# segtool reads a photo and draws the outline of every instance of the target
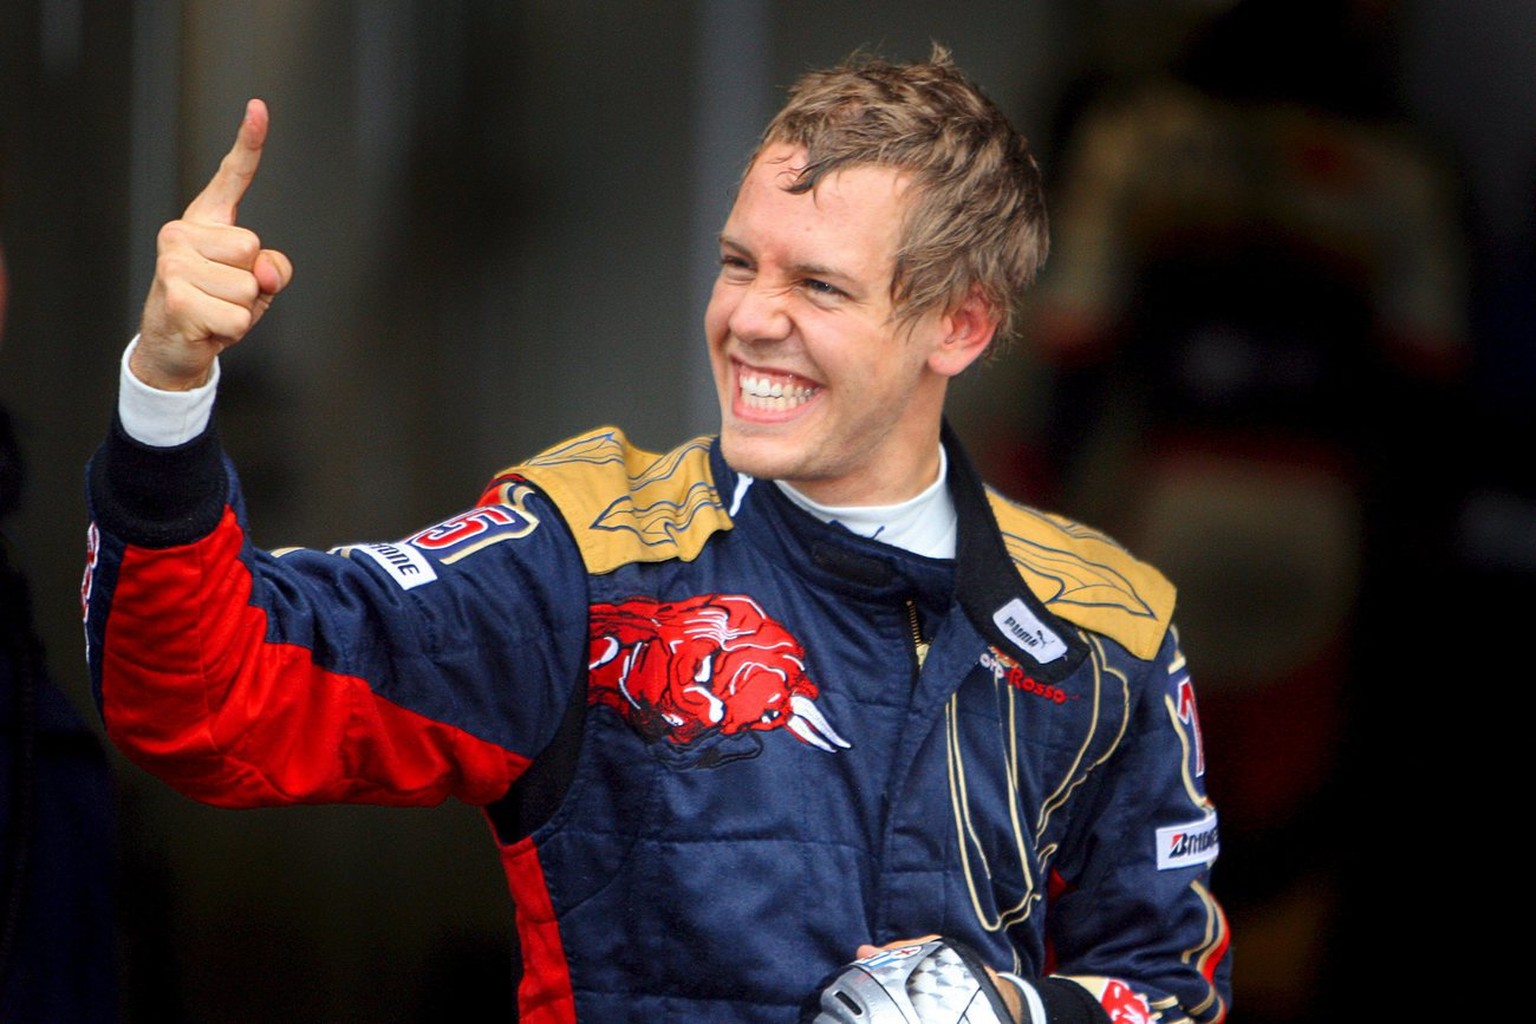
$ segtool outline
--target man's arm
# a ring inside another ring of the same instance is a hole
[[[89,665],[108,735],[132,760],[188,796],[225,807],[341,801],[425,805],[451,796],[476,805],[501,797],[554,734],[586,663],[586,579],[579,555],[553,507],[535,493],[510,494],[502,503],[468,510],[416,536],[390,543],[270,553],[252,543],[236,476],[209,433],[175,449],[151,449],[116,428],[90,464],[91,546],[83,590]]]
[[[1214,1023],[1225,1019],[1229,997],[1229,937],[1225,917],[1210,888],[1210,874],[1219,849],[1216,811],[1206,794],[1204,747],[1191,677],[1175,631],[1170,629],[1156,657],[1145,663],[1139,679],[1132,677],[1126,739],[1090,781],[1095,791],[1075,814],[1076,822],[1052,868],[1047,924],[1053,971],[1086,987],[1116,1020]]]
[[[266,107],[252,100],[233,149],[182,219],[162,230],[156,278],[146,302],[142,334],[129,354],[119,418],[89,466],[90,552],[82,593],[90,667],[109,736],[133,759],[191,797],[228,806],[341,800],[421,804],[453,795],[475,804],[497,799],[543,746],[563,714],[585,654],[585,576],[579,554],[552,507],[528,487],[399,543],[273,555],[252,544],[236,475],[202,414],[181,407],[210,397],[220,350],[244,337],[291,275],[288,260],[233,223],[238,203],[256,170],[266,133]]]

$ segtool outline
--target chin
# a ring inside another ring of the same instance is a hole
[[[793,447],[782,440],[752,436],[738,429],[723,427],[721,435],[722,455],[733,470],[761,479],[784,479],[793,477],[799,460]]]

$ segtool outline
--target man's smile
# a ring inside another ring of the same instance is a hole
[[[813,399],[823,388],[812,381],[791,373],[757,369],[736,363],[737,387],[740,407],[747,410],[772,413],[789,413]]]

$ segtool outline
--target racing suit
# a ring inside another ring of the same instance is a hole
[[[1193,695],[1170,618],[1173,587],[1099,534],[988,493],[952,435],[945,436],[958,529],[956,559],[926,559],[807,515],[773,485],[732,472],[709,437],[658,455],[635,449],[613,428],[578,437],[498,476],[476,507],[396,543],[274,553],[251,545],[236,476],[211,430],[176,448],[143,447],[117,427],[91,463],[89,565],[83,590],[89,662],[109,735],[131,758],[190,797],[227,807],[334,801],[429,805],[451,796],[485,807],[513,895],[524,968],[518,999],[522,1021],[782,1021],[858,945],[938,932],[964,939],[994,965],[1041,981],[1059,1019],[1221,1020],[1227,1003],[1227,928],[1207,883],[1217,844]]]

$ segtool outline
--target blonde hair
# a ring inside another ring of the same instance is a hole
[[[959,71],[946,48],[935,44],[928,61],[896,64],[858,52],[835,68],[808,72],[792,86],[787,104],[765,129],[754,158],[771,144],[785,143],[806,148],[807,163],[787,189],[797,193],[811,192],[825,175],[847,167],[870,164],[888,166],[910,175],[912,199],[901,235],[891,289],[897,318],[906,322],[931,311],[953,309],[976,287],[999,316],[999,339],[1011,338],[1020,294],[1034,279],[1048,251],[1048,229],[1040,171],[1026,144],[994,103]]]

